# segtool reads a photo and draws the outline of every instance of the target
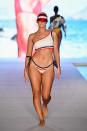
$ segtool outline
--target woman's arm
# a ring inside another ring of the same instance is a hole
[[[64,17],[61,16],[62,28],[65,34],[65,38],[66,36],[66,29],[67,27],[66,22],[64,18]]]
[[[25,61],[24,74],[25,81],[28,80],[29,80],[28,73],[28,65],[32,56],[33,42],[33,36],[31,34],[28,39],[27,49]]]
[[[28,64],[30,59],[31,59],[32,55],[33,45],[33,35],[31,35],[33,34],[29,35],[28,40],[27,49],[25,61],[25,66],[26,68]]]
[[[60,61],[59,56],[59,51],[58,46],[59,42],[58,44],[58,38],[55,32],[52,32],[53,39],[54,43],[54,54],[58,68],[60,68],[60,62],[59,59]]]
[[[52,34],[54,42],[54,55],[56,60],[57,66],[57,70],[58,80],[60,77],[60,55],[59,52],[60,54],[59,49],[58,47],[60,46],[58,45],[59,43],[58,42],[58,38],[55,32],[52,32]]]

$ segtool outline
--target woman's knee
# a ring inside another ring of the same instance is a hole
[[[39,99],[40,97],[40,91],[33,91],[33,101],[35,99]]]
[[[42,95],[42,99],[44,103],[44,104],[48,104],[51,99],[51,96],[49,95]]]

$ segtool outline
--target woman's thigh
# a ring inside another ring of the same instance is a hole
[[[45,72],[44,74],[43,72],[42,79],[42,94],[43,92],[42,96],[43,94],[50,95],[51,90],[54,78],[54,67],[52,66],[48,68]]]
[[[29,77],[31,84],[32,90],[33,92],[37,92],[41,90],[41,75],[38,71],[36,67],[32,64],[30,64],[28,71]]]

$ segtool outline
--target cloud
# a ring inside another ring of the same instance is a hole
[[[87,6],[87,0],[50,0],[47,5],[44,5],[46,6],[42,9],[45,10],[48,14],[49,16],[53,14],[53,7],[54,5],[58,5],[59,7],[59,13],[64,16],[66,17],[71,16],[76,13],[83,9],[83,8]],[[0,0],[0,4],[1,2],[0,7],[0,19],[3,18],[8,19],[6,18],[10,19],[14,19],[15,18],[14,7],[14,0]]]

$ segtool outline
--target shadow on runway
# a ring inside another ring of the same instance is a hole
[[[24,131],[66,131],[64,129],[60,128],[56,129],[56,130],[53,128],[47,126],[43,127],[41,127],[37,125],[36,125],[34,126],[33,126],[29,128],[26,130]]]

